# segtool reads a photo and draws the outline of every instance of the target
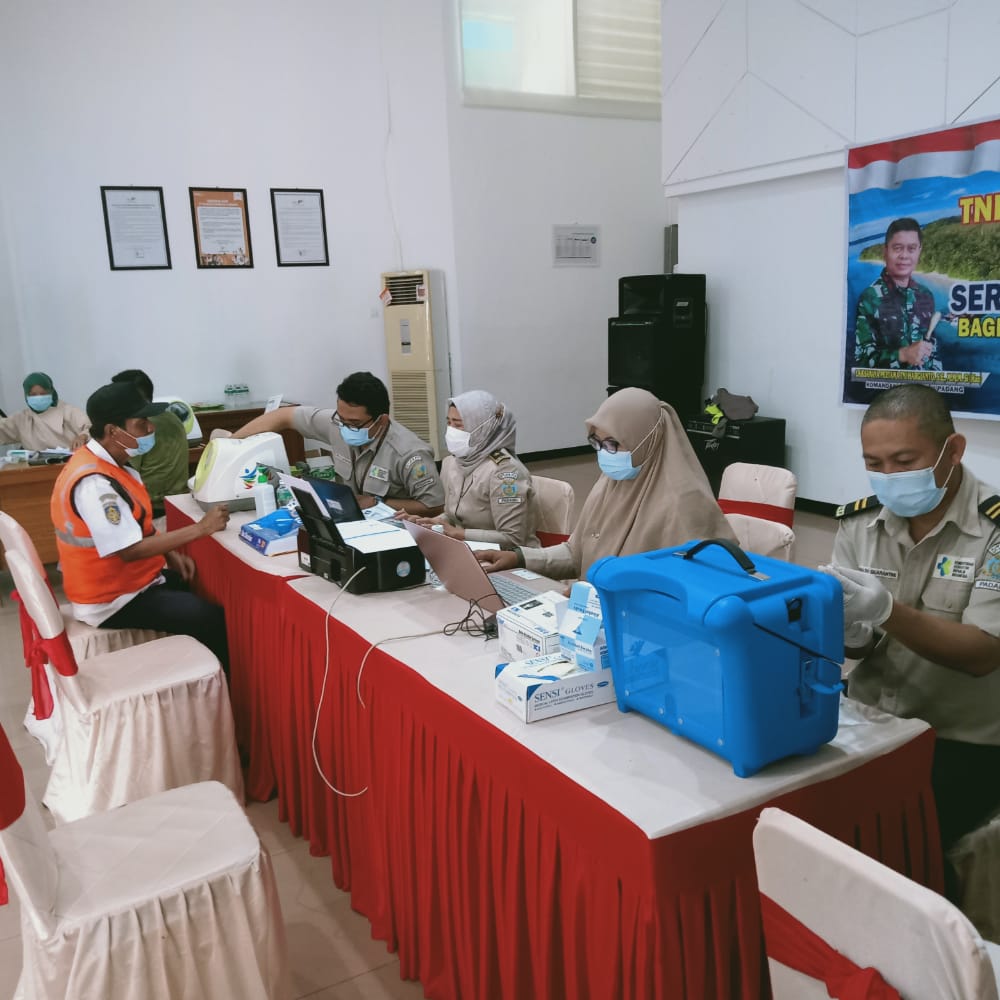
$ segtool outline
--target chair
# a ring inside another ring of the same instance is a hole
[[[828,1000],[828,996],[918,1000],[997,1000],[1000,971],[1000,946],[983,941],[959,910],[943,898],[778,808],[767,808],[761,813],[753,838],[765,938],[774,1000]]]
[[[285,1000],[289,995],[285,935],[271,861],[229,789],[214,781],[174,789],[47,831],[40,810],[29,790],[5,733],[0,731],[0,855],[11,887],[21,903],[22,972],[16,995],[24,1000],[100,997],[104,1000],[163,1000],[196,996],[222,1000]]]
[[[575,506],[575,496],[572,484],[552,478],[532,475],[532,485],[534,490],[537,515],[536,520],[536,533],[542,546],[550,546],[566,540],[571,530]]]
[[[756,553],[789,561],[792,556],[795,537],[792,528],[798,479],[786,469],[763,465],[743,463],[732,463],[724,469],[721,479],[718,502],[743,549]]]
[[[69,603],[58,607],[63,619],[68,640],[78,661],[84,660],[94,655],[130,647],[161,637],[166,633],[140,629],[100,629],[85,624],[74,618]],[[31,698],[24,721],[25,728],[44,746],[47,763],[52,764],[62,733],[61,717],[57,703],[53,702],[47,691],[40,691],[40,699]],[[0,542],[4,549],[19,552],[31,562],[40,576],[47,580],[47,574],[32,539],[23,526],[7,513],[0,511]],[[33,657],[32,649],[34,638],[30,620],[21,606],[21,628],[26,664],[30,667]],[[50,670],[46,667],[45,685],[49,688],[54,684]],[[38,684],[42,683],[42,677],[32,678]]]
[[[64,735],[56,751],[44,801],[58,822],[64,823],[171,788],[206,780],[219,780],[242,799],[243,788],[227,685],[216,657],[198,641],[182,634],[87,658],[81,671],[66,636],[63,620],[47,584],[21,553],[7,550],[6,557],[19,597],[39,634],[39,651],[54,669],[56,695],[61,707]]]
[[[983,937],[993,941],[1000,941],[1000,810],[983,824],[962,837],[948,852],[948,860],[955,870],[958,884],[958,905]]]

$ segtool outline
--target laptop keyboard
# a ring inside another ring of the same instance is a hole
[[[517,604],[537,596],[537,592],[507,577],[490,577],[491,581],[500,597],[509,605]]]

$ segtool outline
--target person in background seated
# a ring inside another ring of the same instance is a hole
[[[189,477],[189,450],[187,436],[183,425],[168,403],[164,403],[164,410],[147,418],[154,427],[155,444],[147,451],[131,457],[129,464],[139,473],[151,499],[154,519],[164,518],[164,497],[187,492],[187,481]],[[112,383],[128,382],[136,386],[148,403],[153,400],[153,384],[147,374],[137,368],[120,372],[112,377]]]
[[[597,450],[598,463],[603,474],[587,497],[574,530],[568,541],[548,548],[518,548],[513,551],[482,551],[475,553],[488,572],[522,567],[559,580],[584,577],[591,564],[605,556],[647,552],[706,538],[720,538],[735,542],[735,537],[716,501],[674,409],[640,388],[624,388],[607,399],[586,423],[589,443]]]
[[[11,416],[0,418],[0,444],[19,443],[23,448],[35,451],[60,448],[76,450],[88,440],[89,422],[84,412],[76,407],[61,401],[50,377],[43,372],[34,372],[25,377],[22,384],[28,409],[15,413]]]
[[[462,540],[501,543],[510,546],[538,547],[535,531],[535,503],[530,474],[515,454],[516,420],[507,408],[487,391],[473,390],[450,399],[447,414],[446,444],[450,453],[442,462],[441,479],[445,492],[444,513],[435,518],[401,515],[428,527],[440,523],[445,534]]]
[[[331,449],[337,481],[352,487],[361,508],[369,508],[380,500],[398,511],[426,517],[436,516],[443,509],[444,493],[430,446],[401,424],[389,418],[390,401],[385,385],[370,372],[357,372],[349,376],[337,387],[337,409],[307,406],[281,407],[254,419],[234,433],[233,437],[244,438],[260,432],[294,429],[306,437],[325,441]]]
[[[843,584],[846,654],[861,660],[849,675],[849,696],[897,716],[922,718],[936,730],[932,780],[943,844],[946,849],[1000,806],[1000,615],[1000,496],[995,488],[979,482],[962,463],[966,440],[957,433],[943,396],[926,385],[906,384],[881,393],[865,412],[861,428],[862,451],[874,495],[837,509],[840,522],[830,570]]]
[[[153,527],[150,497],[138,473],[127,462],[155,440],[150,417],[162,412],[167,404],[151,404],[132,382],[120,382],[100,387],[86,402],[93,438],[71,457],[55,482],[50,506],[63,578],[63,587],[77,619],[95,627],[151,629],[192,636],[208,647],[229,670],[224,610],[188,591],[195,572],[193,560],[178,550],[182,545],[225,528],[230,514],[224,505],[213,508],[196,524],[161,534]]]

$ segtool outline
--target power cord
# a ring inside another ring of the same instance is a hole
[[[497,637],[497,626],[495,614],[486,611],[479,605],[479,601],[484,599],[488,596],[496,596],[491,594],[478,599],[469,599],[467,613],[458,621],[445,625],[441,631],[447,636],[463,633],[476,638],[483,638],[487,640]]]

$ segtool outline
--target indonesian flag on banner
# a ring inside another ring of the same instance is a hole
[[[986,171],[1000,172],[1000,121],[991,121],[854,148],[848,152],[848,181],[850,194],[874,188],[892,189],[909,180],[938,177],[963,177]]]

